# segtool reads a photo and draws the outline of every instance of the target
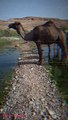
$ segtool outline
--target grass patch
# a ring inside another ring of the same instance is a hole
[[[64,26],[60,28],[65,32],[67,29],[68,31],[68,27]]]
[[[58,89],[60,92],[63,99],[68,103],[68,66],[62,65],[59,61],[58,66],[55,61],[52,61],[51,64],[51,69],[50,70],[51,76],[50,76],[52,80],[54,80],[55,83],[58,88]]]
[[[11,43],[11,41],[3,39],[0,39],[0,47],[8,45],[12,44]]]
[[[19,36],[16,31],[11,30],[7,29],[5,30],[0,30],[0,37],[4,37],[2,36],[9,37],[19,37]]]
[[[5,101],[6,98],[11,86],[11,82],[13,71],[11,69],[8,73],[7,71],[3,79],[0,83],[0,108],[1,106],[2,105],[3,105]]]

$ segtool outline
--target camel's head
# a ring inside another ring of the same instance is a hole
[[[9,24],[10,25],[7,27],[12,28],[16,30],[17,30],[21,23],[19,22],[16,22]]]
[[[23,35],[25,31],[21,23],[19,22],[16,22],[9,24],[9,26],[7,27],[12,28],[17,31],[17,32],[23,39]]]

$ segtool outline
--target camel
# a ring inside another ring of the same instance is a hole
[[[35,42],[38,49],[39,57],[39,63],[41,66],[42,62],[42,57],[43,55],[41,45],[44,44],[48,45],[49,49],[49,55],[50,53],[50,45],[54,43],[58,45],[58,47],[59,45],[62,51],[62,55],[61,58],[62,56],[62,61],[66,61],[67,56],[66,51],[65,39],[63,31],[58,28],[54,23],[53,21],[49,21],[45,23],[45,24],[37,26],[32,30],[29,32],[27,34],[23,27],[21,23],[20,22],[16,22],[9,24],[9,28],[12,28],[16,30],[17,32],[24,40],[29,41],[34,41]]]

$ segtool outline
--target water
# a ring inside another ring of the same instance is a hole
[[[6,73],[13,69],[17,63],[18,62],[18,58],[20,54],[18,50],[16,48],[12,48],[8,47],[9,48],[6,48],[1,51],[0,52],[0,83],[2,79],[3,80]]]
[[[57,54],[57,45],[55,44],[55,46],[54,45],[54,44],[52,45],[50,45],[50,50],[51,50],[50,54],[50,58],[53,59]],[[48,63],[48,52],[49,50],[47,44],[46,47],[43,47],[44,52],[43,50],[43,55],[45,63]],[[58,46],[59,53],[59,57],[61,60],[61,50]],[[54,47],[55,47],[55,55],[54,54]]]

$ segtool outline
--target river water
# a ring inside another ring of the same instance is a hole
[[[15,48],[10,47],[6,47],[8,48],[4,48],[3,50],[0,50],[0,83],[2,79],[3,80],[6,73],[13,69],[17,63],[18,62],[18,58],[20,55],[19,51]]]

